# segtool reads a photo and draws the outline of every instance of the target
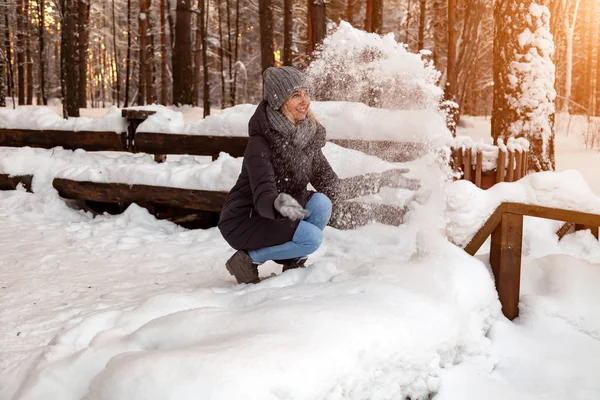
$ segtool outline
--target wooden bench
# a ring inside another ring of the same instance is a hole
[[[528,216],[570,222],[589,228],[597,239],[599,235],[600,215],[570,210],[515,203],[506,202],[498,206],[494,212],[483,226],[474,236],[464,249],[469,255],[474,255],[491,234],[490,263],[494,276],[496,287],[504,315],[511,320],[517,317],[519,311],[518,307],[520,288],[521,256],[523,227],[523,217]]]
[[[208,228],[216,226],[220,213],[228,192],[199,190],[135,184],[131,185],[120,183],[104,183],[55,178],[53,182],[53,186],[62,198],[69,199],[77,201],[79,206],[90,211],[97,213],[107,212],[115,214],[122,213],[130,204],[135,203],[147,209],[159,219],[166,219],[189,228]],[[373,221],[391,225],[400,225],[403,221],[405,209],[393,206],[378,204],[351,202],[341,202],[334,205],[333,213],[330,225],[339,229],[352,229],[366,224]]]

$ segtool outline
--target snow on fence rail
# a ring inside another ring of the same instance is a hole
[[[523,138],[509,138],[506,144],[500,138],[497,145],[486,144],[475,142],[469,137],[461,136],[455,138],[452,147],[452,157],[451,162],[454,170],[457,174],[457,179],[464,179],[472,182],[479,188],[486,189],[500,182],[513,182],[520,179],[526,175],[528,170],[528,160],[529,142]]]

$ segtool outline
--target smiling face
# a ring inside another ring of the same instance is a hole
[[[286,101],[283,105],[282,108],[283,113],[295,123],[298,123],[302,121],[306,118],[311,102],[311,100],[307,90],[305,89],[299,89],[292,94]]]

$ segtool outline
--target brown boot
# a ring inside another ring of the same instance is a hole
[[[238,283],[258,283],[260,282],[257,265],[253,263],[251,258],[248,253],[242,250],[238,250],[226,263],[226,267],[230,274],[234,276]]]
[[[283,265],[282,272],[284,272],[290,269],[303,268],[305,268],[305,264],[308,258],[304,258],[297,261],[293,259],[289,259],[284,261]]]

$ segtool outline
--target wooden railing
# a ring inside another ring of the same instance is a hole
[[[496,286],[504,315],[511,320],[518,316],[518,307],[520,288],[521,256],[523,228],[523,217],[528,216],[569,222],[582,225],[590,229],[597,239],[599,235],[600,215],[570,210],[515,203],[506,202],[499,205],[483,226],[474,236],[464,249],[469,255],[474,255],[491,234],[490,263],[494,276]]]
[[[528,151],[524,150],[510,151],[503,146],[497,148],[497,156],[494,170],[485,171],[483,165],[484,156],[482,149],[464,148],[455,148],[452,152],[452,164],[455,171],[462,173],[461,179],[473,182],[478,188],[487,189],[497,183],[502,182],[513,182],[518,180],[525,176],[528,170]]]

